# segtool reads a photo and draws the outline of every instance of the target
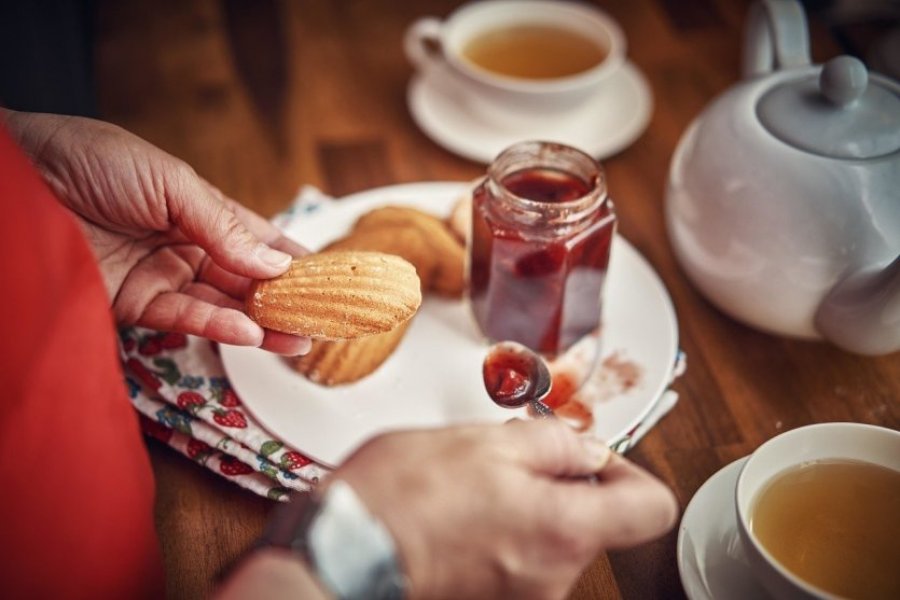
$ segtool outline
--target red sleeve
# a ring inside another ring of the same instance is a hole
[[[4,597],[126,598],[161,597],[164,590],[159,552],[153,522],[154,491],[152,473],[133,410],[128,402],[107,295],[91,251],[73,217],[55,198],[0,124],[0,272],[3,276],[0,300],[0,553],[0,588]]]

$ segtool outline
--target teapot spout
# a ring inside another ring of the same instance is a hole
[[[852,274],[833,287],[820,304],[815,315],[815,328],[828,340],[838,346],[852,352],[869,355],[880,355],[900,350],[900,255],[883,268],[866,269]]]

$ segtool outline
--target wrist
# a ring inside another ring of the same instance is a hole
[[[397,555],[394,539],[386,527],[371,514],[348,483],[336,479],[324,491],[296,496],[291,503],[277,507],[272,516],[260,542],[260,546],[289,549],[304,561],[326,589],[337,598],[352,600],[365,598],[391,600],[405,597],[407,585]]]
[[[307,565],[297,559],[296,555],[289,550],[274,548],[259,548],[244,556],[216,591],[214,600],[241,600],[252,598],[270,600],[303,598],[310,600],[329,600],[334,597],[313,574]]]

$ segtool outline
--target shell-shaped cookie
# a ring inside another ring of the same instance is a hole
[[[464,270],[465,250],[463,245],[440,219],[429,213],[407,206],[396,206],[390,205],[377,208],[363,215],[356,221],[351,237],[359,233],[391,226],[406,227],[420,231],[430,247],[435,263],[435,270],[428,289],[444,295],[453,296],[460,296],[464,287]]]
[[[358,251],[334,251],[295,258],[286,274],[271,279],[254,281],[247,298],[247,312],[250,317],[267,329],[324,340],[351,339],[385,332],[393,329],[413,316],[421,303],[420,282],[413,265],[398,256],[378,252]]]
[[[423,291],[428,291],[432,285],[432,280],[436,272],[438,258],[433,251],[424,233],[420,229],[399,224],[388,224],[383,226],[360,231],[356,229],[347,236],[334,241],[323,248],[322,251],[349,250],[359,250],[376,251],[399,256],[413,264],[420,279]]]
[[[304,375],[312,381],[322,385],[331,386],[354,382],[372,373],[389,358],[401,341],[411,321],[407,321],[390,331],[357,339],[334,341],[317,340],[313,342],[311,351],[306,355],[288,359],[293,368]]]

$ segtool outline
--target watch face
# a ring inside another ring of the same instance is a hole
[[[376,600],[401,599],[405,597],[406,580],[397,561],[393,538],[381,522],[372,516],[347,483],[336,479],[321,498],[315,493],[293,494],[290,502],[280,504],[274,508],[259,545],[288,548],[297,553],[320,580],[338,598],[349,600]]]
[[[305,532],[297,530],[294,537],[305,541],[308,560],[319,577],[339,598],[350,600],[362,600],[399,599],[404,597],[405,581],[397,559],[393,538],[381,522],[372,516],[347,483],[337,480],[331,484],[320,501],[310,510],[312,517],[308,520]]]

